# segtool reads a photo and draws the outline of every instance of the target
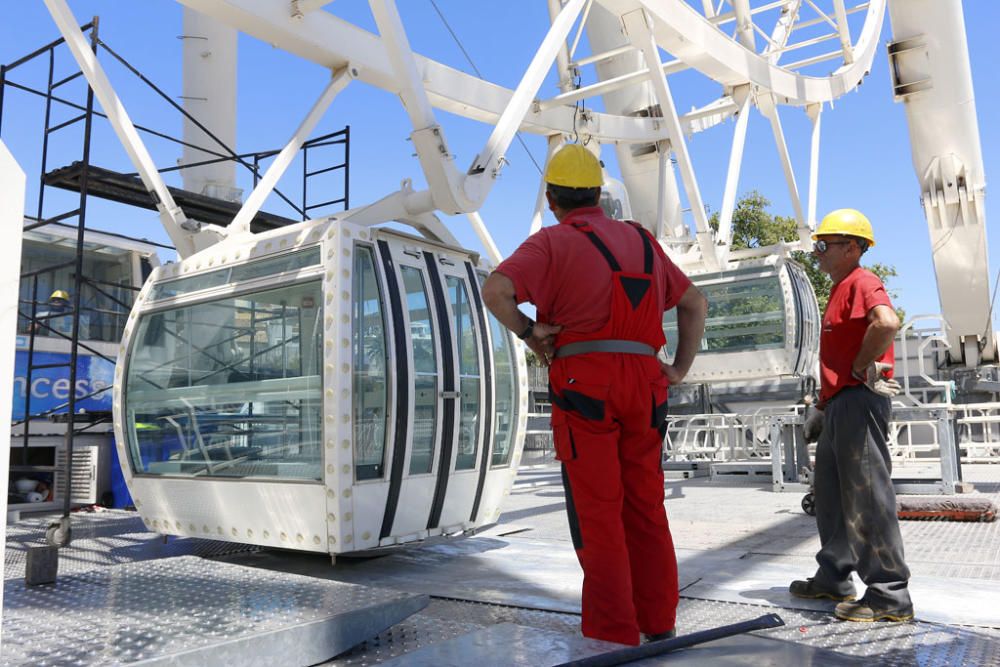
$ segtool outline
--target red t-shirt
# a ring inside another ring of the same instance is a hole
[[[832,288],[829,301],[824,313],[820,347],[820,366],[821,382],[820,405],[824,404],[844,387],[863,383],[852,376],[853,363],[861,347],[863,338],[869,325],[867,315],[875,306],[884,305],[892,308],[891,302],[880,279],[868,270],[858,267]],[[893,346],[891,345],[878,361],[890,364],[894,363]]]
[[[559,224],[543,228],[531,236],[509,257],[495,269],[513,282],[518,303],[531,302],[537,307],[537,321],[557,324],[570,331],[585,333],[595,331],[604,326],[610,316],[612,289],[612,271],[602,254],[582,232],[570,226],[571,222],[586,219],[596,234],[607,246],[625,272],[642,273],[644,266],[643,245],[633,225],[607,218],[600,207],[583,207],[569,212]],[[658,242],[654,244],[654,287],[657,301],[667,310],[675,306],[692,283],[664,253]]]

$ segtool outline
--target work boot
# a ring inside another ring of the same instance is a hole
[[[852,584],[850,584],[850,593],[842,593],[824,588],[817,584],[814,578],[809,578],[806,580],[794,580],[789,587],[789,592],[794,596],[806,599],[818,599],[823,598],[838,601],[853,601],[856,597],[856,593]]]
[[[659,641],[676,637],[676,629],[674,628],[661,633],[649,634],[643,635],[644,643]]]
[[[876,603],[870,602],[862,598],[861,600],[840,602],[836,607],[834,612],[837,618],[847,621],[860,622],[872,622],[881,621],[904,622],[914,619],[914,613],[912,603],[893,607],[885,607]]]

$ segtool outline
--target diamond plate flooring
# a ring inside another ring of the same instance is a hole
[[[2,654],[0,665],[121,665],[133,663],[178,667],[211,664],[313,664],[345,650],[426,606],[427,597],[236,566],[190,556],[133,562],[62,575],[56,584],[30,587],[16,579],[5,580]]]
[[[109,510],[93,513],[78,512],[71,515],[73,540],[70,545],[60,550],[58,571],[62,574],[88,571],[100,567],[137,561],[189,555],[213,558],[235,553],[255,551],[258,547],[238,543],[160,535],[148,532],[139,516],[134,512]],[[54,519],[50,516],[26,518],[8,526],[4,563],[4,579],[23,578],[26,564],[26,556],[29,546],[45,546],[45,530]]]
[[[800,510],[801,493],[773,493],[768,485],[713,482],[706,478],[667,481],[667,506],[674,538],[682,557],[701,562],[710,576],[713,563],[743,559],[750,567],[759,564],[788,568],[789,578],[807,573],[818,545],[814,521]],[[506,623],[574,636],[580,635],[576,581],[552,582],[564,600],[549,601],[550,611],[538,610],[538,596],[521,597],[515,585],[529,565],[511,561],[486,574],[509,580],[503,600],[470,601],[470,595],[449,596],[439,585],[428,607],[324,665],[374,665],[411,653],[418,649]],[[779,642],[790,642],[863,659],[866,665],[1000,665],[1000,630],[923,622],[900,624],[851,624],[839,622],[827,611],[785,608],[778,610],[787,627],[758,633]],[[169,556],[193,554],[240,564],[332,580],[373,566],[342,558],[334,568],[324,556],[261,550],[250,546],[195,539],[163,538],[145,531],[137,516],[123,511],[74,516],[74,544],[61,554],[61,574],[94,572],[110,565],[149,560],[156,566]],[[440,551],[458,559],[476,554],[484,542],[511,532],[518,538],[549,546],[553,562],[573,561],[558,468],[550,465],[521,469],[499,524],[482,537],[446,542]],[[1000,582],[1000,523],[907,522],[902,524],[908,562],[915,575]],[[679,610],[679,630],[682,634],[748,619],[776,610],[774,606],[692,597],[695,587],[682,594]],[[26,546],[41,543],[49,519],[31,519],[8,528],[6,578],[21,578]],[[996,501],[1000,498],[1000,465],[965,471]],[[389,572],[372,584],[407,589]],[[685,583],[696,587],[707,582],[703,576]],[[647,660],[637,664],[666,664],[662,658]],[[17,630],[27,636],[45,624],[35,624],[35,629]],[[392,557],[369,562],[390,562]]]

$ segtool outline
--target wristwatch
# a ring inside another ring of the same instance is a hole
[[[525,329],[519,334],[518,333],[518,338],[523,341],[528,339],[532,335],[535,322],[530,320],[529,319],[529,323]]]

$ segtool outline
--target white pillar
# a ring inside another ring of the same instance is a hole
[[[25,175],[1,140],[0,143],[0,203],[0,229],[6,230],[5,241],[0,247],[0,506],[0,574],[2,574],[5,551],[7,499],[10,452],[10,441],[13,398],[13,385],[16,343],[16,330],[19,293],[22,237],[21,230],[24,220]],[[0,586],[0,610],[3,602],[3,590]]]
[[[995,362],[997,355],[991,321],[991,276],[988,263],[985,206],[986,184],[962,5],[961,0],[894,0],[888,4],[894,41],[889,47],[896,100],[905,105],[914,169],[920,182],[921,198],[930,234],[932,253],[942,312],[950,327],[947,333],[952,361],[978,365],[977,344],[982,346],[982,360]],[[880,221],[873,220],[877,240]]]
[[[688,232],[684,224],[682,206],[673,165],[669,160],[661,174],[659,156],[652,146],[646,147],[651,151],[636,156],[633,150],[640,147],[619,143],[615,148],[622,177],[628,192],[633,218],[651,231],[662,230],[664,237],[686,236]],[[621,20],[602,6],[594,4],[587,19],[587,34],[593,54],[604,53],[631,43],[622,31]],[[627,115],[649,108],[657,103],[651,82],[644,80],[639,83],[603,95],[602,100],[607,113]],[[604,80],[646,69],[639,50],[632,50],[596,64],[598,75]],[[657,215],[662,215],[663,220],[657,220]]]
[[[231,149],[236,150],[236,106],[237,30],[186,7],[183,11],[183,108]],[[242,201],[242,190],[235,187],[236,162],[227,161],[182,170],[185,190],[232,201]],[[221,153],[227,152],[192,122],[185,118],[183,124],[183,141]],[[184,146],[181,164],[191,164],[214,158],[211,154]]]

